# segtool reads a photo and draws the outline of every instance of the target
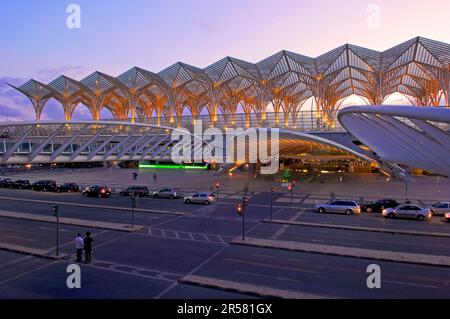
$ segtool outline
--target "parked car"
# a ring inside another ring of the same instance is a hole
[[[433,204],[429,207],[426,207],[430,209],[433,215],[443,215],[443,217],[446,213],[450,213],[450,202],[438,202]]]
[[[450,222],[450,213],[445,213],[444,216],[444,221],[446,222]]]
[[[148,187],[144,186],[131,186],[133,187],[129,187],[125,190],[120,192],[119,195],[122,196],[133,196],[133,192],[136,196],[142,197],[146,197],[149,195],[149,191]]]
[[[5,188],[12,188],[12,184],[13,182],[10,178],[7,178],[0,180],[0,187]]]
[[[397,206],[400,204],[396,201],[391,199],[382,199],[372,203],[366,204],[361,206],[361,210],[365,212],[371,213],[372,212],[376,213],[380,213],[386,208],[392,208]]]
[[[168,198],[172,199],[177,198],[180,196],[180,192],[178,188],[162,188],[152,193],[152,196],[155,198]]]
[[[216,200],[215,194],[206,192],[199,192],[201,193],[196,193],[189,196],[184,197],[184,202],[187,204],[195,203],[204,204],[206,205],[213,204]]]
[[[59,185],[57,186],[56,191],[59,192],[78,192],[79,190],[79,186],[75,183],[65,183],[61,185]]]
[[[320,204],[316,205],[316,211],[320,213],[342,213],[348,215],[359,214],[361,211],[361,207],[354,201],[339,200],[335,200],[324,204]]]
[[[45,191],[43,192],[52,191],[56,191],[56,186],[57,188],[56,182],[52,180],[39,180],[41,181],[34,182],[31,186],[31,188],[35,191]]]
[[[100,198],[104,197],[108,197],[110,196],[112,192],[111,189],[105,186],[92,185],[94,186],[87,187],[87,188],[83,190],[82,195],[86,197],[96,197]]]
[[[382,215],[383,217],[392,218],[403,218],[414,219],[422,221],[431,218],[432,214],[431,210],[427,208],[423,208],[418,205],[414,204],[403,204],[393,208],[388,208],[383,210]]]
[[[10,184],[11,186],[11,188],[18,189],[29,189],[31,188],[31,184],[30,184],[29,180],[16,180]]]

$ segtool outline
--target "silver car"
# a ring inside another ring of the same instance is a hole
[[[152,196],[155,198],[167,198],[172,199],[180,197],[180,192],[178,188],[162,188],[152,193]]]
[[[419,205],[413,204],[403,204],[393,208],[387,208],[382,211],[382,216],[389,218],[401,218],[414,219],[422,221],[428,219],[432,217],[432,213],[430,209],[420,207]]]
[[[433,214],[434,215],[443,215],[443,217],[446,213],[450,213],[450,202],[439,202],[432,204],[429,208]]]
[[[361,207],[357,203],[353,201],[339,200],[335,200],[324,204],[317,204],[316,207],[316,211],[320,213],[340,213],[348,215],[359,214],[361,213]]]
[[[184,202],[187,204],[195,203],[204,204],[206,205],[213,204],[216,200],[215,194],[210,193],[206,192],[198,192],[200,193],[196,193],[189,196],[184,197]]]

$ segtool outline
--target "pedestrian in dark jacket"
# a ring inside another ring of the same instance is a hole
[[[84,245],[85,257],[85,261],[87,264],[91,263],[92,259],[92,253],[93,239],[90,232],[86,232],[86,236],[84,239]]]

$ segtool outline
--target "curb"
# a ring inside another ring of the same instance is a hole
[[[450,238],[450,234],[430,232],[421,232],[402,230],[392,230],[377,228],[364,227],[354,226],[336,225],[316,223],[309,223],[292,221],[278,220],[273,220],[271,221],[266,219],[261,222],[266,223],[280,224],[287,225],[296,226],[313,227],[322,228],[337,229],[348,230],[361,231],[381,233],[394,234],[407,235],[416,236],[439,237]]]
[[[66,254],[59,254],[59,256],[57,256],[53,253],[36,249],[14,245],[6,244],[0,244],[0,250],[18,253],[37,257],[42,258],[54,260],[61,260],[66,258],[70,255]]]
[[[133,228],[127,225],[123,227],[119,226],[125,224],[118,224],[117,226],[112,223],[108,223],[110,226],[98,224],[96,226],[97,221],[91,220],[79,220],[85,223],[77,223],[75,219],[60,217],[60,224],[70,226],[89,227],[97,229],[102,229],[116,231],[127,232],[132,233],[143,229],[146,226],[137,225]],[[56,223],[56,221],[50,220],[46,216],[40,215],[30,216],[34,214],[32,214],[9,212],[5,212],[9,214],[4,214],[5,211],[0,211],[0,218],[6,218],[24,220],[39,222],[50,223]]]
[[[181,284],[191,285],[213,289],[246,295],[259,297],[265,299],[331,299],[332,297],[309,294],[269,287],[258,286],[250,284],[246,284],[207,277],[191,275],[188,275],[177,280]],[[266,290],[267,293],[259,292],[256,290]]]

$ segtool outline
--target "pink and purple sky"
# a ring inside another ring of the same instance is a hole
[[[62,73],[79,80],[96,70],[116,76],[135,65],[157,72],[179,60],[203,68],[226,56],[233,56],[254,63],[283,49],[315,57],[345,43],[350,43],[381,51],[417,36],[421,36],[450,43],[450,31],[448,25],[450,2],[446,0],[370,0],[318,0],[312,1],[290,0],[72,0],[43,0],[38,1],[16,0],[0,2],[0,120],[32,120],[34,116],[30,102],[18,93],[5,86],[4,81],[19,85],[32,78],[48,83]],[[66,11],[69,4],[78,4],[81,10],[81,28],[69,29],[65,23],[69,15]],[[43,119],[62,119],[62,109],[52,100],[44,110]],[[76,111],[75,118],[87,117],[86,110],[81,107]]]

